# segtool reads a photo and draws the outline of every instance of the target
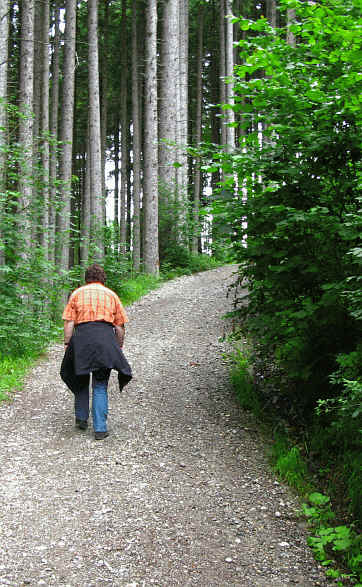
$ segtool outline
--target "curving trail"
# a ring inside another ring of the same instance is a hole
[[[125,351],[134,369],[135,378],[120,396],[113,373],[110,385],[110,438],[95,442],[92,431],[82,432],[74,428],[71,396],[58,376],[63,346],[53,346],[45,360],[33,369],[22,392],[16,393],[14,403],[0,405],[1,478],[0,585],[49,585],[76,587],[135,586],[249,586],[272,587],[328,585],[306,545],[304,531],[298,524],[296,499],[269,472],[263,449],[251,419],[240,410],[232,394],[222,353],[226,345],[218,339],[229,328],[222,316],[229,303],[224,296],[234,267],[224,267],[212,271],[178,279],[151,293],[130,308]]]

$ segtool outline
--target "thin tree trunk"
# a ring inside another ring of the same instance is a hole
[[[126,206],[127,198],[127,168],[128,146],[128,130],[127,99],[128,80],[127,71],[127,43],[126,12],[126,2],[123,0],[122,5],[122,43],[121,52],[122,68],[121,91],[121,111],[120,115],[121,125],[121,179],[120,202],[120,235],[121,253],[124,254],[126,250],[127,230]]]
[[[230,80],[233,76],[234,64],[233,37],[233,24],[231,19],[232,11],[232,0],[226,0],[226,16],[228,17],[226,20],[226,75]],[[232,126],[235,120],[234,111],[231,107],[226,112],[227,127],[226,128],[226,143],[228,152],[232,152],[235,147],[235,128]],[[234,104],[234,85],[232,81],[228,81],[226,88],[226,100],[227,104],[233,106]]]
[[[141,181],[141,152],[140,129],[139,83],[138,72],[138,42],[137,19],[137,0],[133,0],[132,5],[132,107],[133,129],[133,243],[132,252],[133,268],[137,273],[140,269],[140,245],[141,241],[140,226],[140,203]]]
[[[266,0],[266,15],[269,22],[272,27],[275,28],[277,27],[277,15],[276,4],[276,0]]]
[[[145,137],[144,158],[145,162],[144,175],[144,200],[146,205],[144,222],[145,230],[144,250],[145,272],[158,275],[159,271],[158,228],[158,157],[157,153],[158,131],[157,108],[157,0],[148,0],[146,11],[146,60],[145,83]]]
[[[296,17],[296,13],[295,9],[288,9],[287,12],[287,42],[290,46],[295,47],[296,45],[296,38],[293,32],[292,32],[290,28],[292,23],[294,22]]]
[[[92,207],[94,211],[94,216],[92,225],[93,237],[93,241],[96,248],[95,255],[96,259],[101,259],[104,253],[103,236],[103,207],[102,184],[101,143],[100,111],[99,75],[98,52],[98,0],[89,0],[88,5],[88,52],[89,74],[89,112],[90,116],[89,141],[90,189]]]
[[[58,127],[59,87],[59,77],[60,71],[59,62],[60,36],[59,25],[60,11],[57,1],[54,8],[54,30],[52,68],[52,81],[51,104],[50,133],[52,138],[52,142],[50,146],[50,160],[49,179],[50,183],[49,202],[49,260],[55,264],[55,231],[56,221],[57,197],[56,179],[57,173],[57,161],[58,157],[57,153]]]
[[[197,64],[196,110],[195,131],[195,144],[197,148],[201,141],[202,127],[202,74],[203,52],[203,37],[204,15],[204,10],[202,5],[200,5],[198,19],[198,41]],[[199,161],[195,161],[194,174],[194,187],[193,210],[193,221],[192,244],[192,252],[195,256],[198,252],[199,228],[200,185],[201,187],[201,173]]]
[[[23,161],[21,167],[21,175],[19,183],[19,188],[20,196],[18,201],[19,209],[18,221],[21,228],[21,232],[24,237],[22,255],[24,258],[30,250],[31,233],[30,210],[32,198],[32,171],[33,155],[32,151],[33,141],[33,120],[32,116],[33,98],[33,45],[34,23],[34,0],[23,0],[22,4],[21,19],[20,73],[20,83],[19,91],[20,111],[24,116],[20,118],[19,125],[19,142],[23,152]]]
[[[33,83],[33,105],[32,109],[34,114],[33,123],[33,172],[34,178],[41,180],[43,178],[38,176],[39,168],[39,164],[41,160],[40,152],[41,112],[42,56],[43,56],[41,39],[42,35],[42,17],[43,7],[41,2],[34,0],[34,27],[33,50],[33,68],[34,72]],[[41,200],[39,197],[39,191],[36,181],[33,184],[33,194],[32,198],[35,208],[33,211],[34,217],[32,230],[34,242],[36,239],[41,245],[41,233],[42,211]]]
[[[160,141],[159,152],[159,177],[162,188],[167,200],[169,195],[173,193],[175,188],[175,169],[173,165],[175,158],[176,124],[175,115],[175,109],[177,105],[177,87],[176,80],[178,72],[178,41],[179,37],[178,26],[178,0],[165,0],[163,11],[163,18],[161,56],[161,72],[160,95],[159,124],[159,137]]]
[[[50,71],[49,54],[49,36],[50,14],[49,0],[43,0],[42,25],[42,85],[41,118],[41,129],[43,137],[41,158],[42,162],[42,176],[43,180],[42,191],[43,196],[42,207],[42,215],[43,225],[41,233],[41,245],[43,246],[45,258],[48,258],[49,250],[49,157],[49,75]]]
[[[104,36],[103,50],[101,55],[102,65],[101,71],[102,75],[101,117],[101,131],[102,153],[102,183],[103,205],[103,225],[106,226],[106,159],[107,137],[108,102],[107,100],[108,86],[108,35],[109,13],[109,0],[104,0],[104,28],[103,32]]]
[[[120,171],[119,167],[120,155],[120,143],[119,139],[120,129],[120,123],[118,117],[117,119],[114,131],[114,164],[115,168],[114,177],[114,219],[115,237],[114,241],[115,251],[116,256],[118,259],[119,251],[119,181]]]
[[[7,103],[8,64],[9,16],[9,4],[8,0],[4,0],[0,5],[0,98],[4,101],[0,103],[0,193],[5,191],[6,173],[5,174],[6,156],[6,148],[8,141],[8,133],[7,128],[8,124],[6,107]],[[2,196],[0,196],[0,266],[4,265],[5,261],[5,256],[3,232],[3,205]]]
[[[76,0],[66,0],[65,20],[66,19],[64,38],[64,70],[62,93],[62,111],[60,135],[62,145],[60,157],[59,174],[61,182],[60,189],[62,208],[59,218],[59,267],[66,271],[69,267],[70,221],[71,205],[70,207],[71,195],[72,157],[73,123],[74,113],[74,95],[75,61],[76,21]]]
[[[226,91],[225,84],[226,66],[225,43],[225,0],[220,0],[219,25],[219,63],[220,85],[220,101],[221,105],[226,103]],[[223,118],[221,118],[221,144],[226,145],[227,140],[226,131],[226,127]],[[222,116],[224,112],[221,107],[220,113]]]
[[[181,235],[183,243],[188,243],[187,226],[187,210],[188,188],[188,159],[187,155],[188,133],[188,49],[189,41],[188,28],[189,24],[188,5],[188,0],[180,0],[179,5],[179,103],[178,134],[178,161],[181,166],[177,171],[177,175],[178,195],[180,211],[179,215]]]
[[[84,183],[82,193],[82,207],[81,212],[82,224],[82,243],[80,252],[82,265],[84,266],[88,263],[89,257],[89,247],[91,236],[91,217],[92,213],[91,206],[91,196],[89,154],[90,153],[89,140],[89,120],[88,120],[85,146],[84,163],[85,168],[84,177]]]

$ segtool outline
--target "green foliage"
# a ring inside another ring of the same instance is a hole
[[[245,35],[239,44],[242,62],[235,72],[235,112],[240,128],[240,146],[232,153],[221,153],[219,149],[205,149],[206,156],[213,150],[213,159],[209,168],[213,172],[221,166],[228,177],[228,183],[213,204],[212,213],[233,228],[229,239],[240,267],[237,287],[249,287],[248,305],[240,298],[236,302],[243,329],[255,348],[253,356],[254,380],[266,410],[279,409],[279,414],[295,426],[305,426],[307,441],[312,452],[330,471],[331,484],[338,474],[346,480],[338,483],[338,493],[346,499],[355,519],[362,520],[360,493],[361,479],[361,423],[362,333],[361,310],[362,253],[360,244],[362,231],[360,141],[362,80],[359,69],[361,42],[359,5],[352,0],[334,0],[318,3],[283,0],[281,7],[282,20],[288,7],[296,9],[296,18],[291,28],[297,40],[295,48],[286,43],[286,29],[272,29],[264,17],[258,20],[242,19],[240,23]],[[298,454],[293,450],[280,464],[281,468],[298,461]]]
[[[328,496],[318,493],[313,493],[308,496],[309,503],[302,504],[302,512],[308,519],[313,535],[308,538],[308,544],[312,549],[317,560],[324,566],[334,565],[326,573],[329,577],[337,579],[347,579],[351,580],[353,584],[358,583],[362,580],[362,560],[361,547],[362,541],[361,536],[357,534],[353,527],[345,525],[332,526],[331,521],[335,518],[335,514],[331,511],[330,499]],[[340,566],[342,565],[351,571],[348,573],[342,573],[339,569],[335,567],[336,563]]]
[[[19,390],[22,386],[24,378],[28,369],[34,363],[34,356],[31,355],[26,357],[0,357],[0,401],[6,400],[10,398],[9,393],[15,390]]]
[[[258,417],[260,416],[262,409],[257,392],[253,384],[252,369],[249,357],[247,351],[238,349],[237,348],[230,357],[231,361],[231,380],[239,402],[244,409],[252,411],[252,413]]]
[[[294,33],[303,40],[294,48],[285,43],[283,30],[273,31],[266,21],[241,21],[243,30],[262,31],[262,35],[249,36],[239,44],[244,62],[237,70],[235,89],[238,96],[235,109],[249,133],[238,151],[220,160],[226,172],[232,170],[242,188],[236,196],[215,201],[214,214],[225,214],[237,237],[233,243],[237,260],[241,263],[240,282],[248,282],[250,297],[246,313],[248,330],[274,355],[278,363],[295,383],[293,388],[307,412],[319,396],[329,390],[328,377],[334,366],[334,356],[346,349],[352,349],[361,336],[361,326],[352,314],[351,307],[358,308],[357,280],[360,262],[358,244],[362,227],[358,196],[359,158],[359,112],[354,102],[360,92],[356,54],[360,42],[356,8],[352,3],[333,0],[333,10],[325,6],[294,2],[298,14]],[[263,144],[259,143],[261,125],[264,129]],[[260,77],[262,70],[268,77]]]
[[[307,478],[308,480],[307,468],[304,460],[301,456],[299,447],[295,446],[290,447],[285,438],[281,436],[275,440],[272,450],[272,453],[274,457],[274,468],[278,475],[292,487],[300,492],[304,492],[308,485]]]
[[[129,305],[143,296],[152,290],[157,288],[162,284],[162,280],[154,275],[144,274],[138,274],[132,278],[128,278],[123,281],[118,280],[118,282],[114,284],[113,288],[118,294],[124,305]]]

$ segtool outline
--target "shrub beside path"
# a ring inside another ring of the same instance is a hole
[[[23,391],[16,393],[13,403],[0,405],[1,480],[0,585],[51,585],[77,587],[106,586],[136,587],[161,586],[304,586],[327,585],[323,572],[314,561],[296,514],[297,500],[271,474],[253,421],[237,406],[228,378],[228,369],[221,356],[226,344],[218,339],[229,329],[222,317],[231,302],[225,299],[233,268],[229,266],[166,283],[160,290],[153,291],[130,308],[125,351],[133,367],[135,378],[120,396],[114,374],[110,379],[109,439],[95,442],[91,428],[85,433],[74,428],[71,396],[58,376],[63,347],[56,344],[29,375]]]

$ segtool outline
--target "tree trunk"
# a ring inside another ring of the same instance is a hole
[[[104,25],[103,32],[104,38],[103,45],[103,49],[101,57],[102,64],[101,73],[102,86],[101,107],[101,133],[102,155],[101,162],[102,160],[102,183],[103,205],[103,226],[106,226],[106,160],[107,138],[108,101],[107,99],[108,89],[108,35],[109,13],[109,0],[104,0]]]
[[[91,198],[90,175],[89,155],[90,151],[89,140],[89,121],[88,119],[87,132],[85,144],[84,163],[85,170],[84,175],[84,180],[82,192],[81,224],[82,228],[82,243],[80,251],[81,261],[83,266],[87,265],[89,258],[89,247],[91,236]]]
[[[161,72],[160,95],[159,124],[159,137],[160,141],[159,150],[159,176],[162,189],[167,201],[170,195],[174,193],[175,187],[175,167],[172,165],[175,159],[176,123],[175,116],[178,116],[177,109],[177,86],[176,81],[178,73],[178,41],[179,37],[178,24],[178,0],[165,0],[163,8],[163,18],[161,56]]]
[[[229,79],[233,77],[234,63],[233,36],[233,24],[231,20],[232,10],[232,0],[226,0],[226,16],[228,17],[226,20],[226,75]],[[235,147],[235,128],[232,126],[235,120],[234,111],[232,108],[226,109],[226,119],[227,123],[226,132],[226,143],[228,152],[232,152]],[[234,104],[234,85],[232,81],[228,81],[226,88],[226,104],[233,106]]]
[[[43,226],[41,232],[41,244],[43,247],[46,260],[49,255],[49,141],[48,137],[49,133],[49,75],[50,71],[49,54],[49,36],[50,14],[49,0],[43,0],[42,23],[42,43],[41,47],[42,51],[42,71],[41,116],[42,148],[41,158],[42,164],[42,193],[43,197],[42,204],[42,222]]]
[[[89,148],[90,182],[91,205],[94,217],[92,219],[92,240],[95,246],[95,258],[99,260],[104,256],[103,236],[103,207],[102,184],[101,143],[100,110],[99,77],[98,50],[98,0],[89,0],[88,5],[88,53],[89,75]]]
[[[32,170],[33,156],[32,150],[33,142],[33,120],[32,116],[33,100],[33,45],[34,23],[34,0],[23,0],[22,4],[21,19],[20,73],[19,93],[20,111],[24,116],[19,119],[19,141],[23,154],[23,159],[21,167],[21,175],[19,183],[19,190],[20,194],[18,202],[19,210],[18,221],[24,238],[23,243],[22,257],[25,257],[30,250],[31,238],[30,208],[32,200],[32,180],[33,168]]]
[[[178,155],[177,159],[180,165],[176,171],[178,191],[179,211],[179,219],[182,243],[186,244],[188,242],[187,227],[187,211],[188,189],[188,159],[187,155],[188,133],[188,50],[189,40],[188,29],[189,25],[188,4],[188,0],[180,0],[179,5],[179,86],[179,105],[178,128],[177,138],[178,146]]]
[[[121,127],[121,179],[120,202],[120,237],[121,253],[125,254],[126,250],[127,232],[126,206],[127,196],[127,169],[128,147],[128,126],[127,103],[128,78],[127,71],[127,38],[126,15],[126,1],[122,0],[122,42],[121,53],[122,67],[121,90],[121,111],[120,115]]]
[[[226,66],[225,43],[225,0],[220,0],[219,25],[219,45],[220,49],[219,60],[220,97],[220,101],[221,105],[226,103],[226,89],[225,84]],[[221,135],[220,139],[222,145],[226,145],[227,141],[226,128],[225,123],[223,118],[221,118]],[[223,117],[224,112],[222,107],[220,113]]]
[[[120,143],[119,139],[120,131],[120,123],[118,118],[117,118],[114,131],[114,164],[115,168],[114,175],[114,219],[115,237],[114,241],[115,251],[116,256],[118,259],[119,251],[119,181],[120,171],[119,167],[120,155]]]
[[[52,81],[51,104],[50,132],[52,139],[52,143],[50,146],[50,160],[49,179],[50,183],[49,204],[49,260],[54,263],[55,261],[55,236],[57,197],[56,179],[57,173],[57,146],[56,142],[58,139],[58,118],[59,96],[59,76],[60,72],[59,61],[60,37],[59,25],[60,11],[57,1],[54,8],[54,34],[53,45],[52,68]]]
[[[0,98],[4,101],[0,103],[0,193],[5,191],[6,173],[5,175],[6,153],[6,149],[8,141],[7,120],[7,111],[6,107],[7,101],[8,59],[9,15],[9,4],[8,0],[4,0],[0,5]],[[0,266],[4,265],[5,257],[3,231],[3,205],[2,196],[0,196]]]
[[[66,19],[64,38],[64,56],[62,98],[62,111],[60,137],[62,143],[59,166],[59,173],[61,184],[59,189],[61,197],[62,210],[59,216],[59,255],[58,262],[61,269],[66,270],[69,268],[70,219],[71,208],[70,204],[71,198],[72,152],[74,105],[75,54],[76,28],[76,0],[66,0],[65,20]]]
[[[144,253],[145,272],[158,275],[159,271],[158,232],[158,158],[157,153],[158,131],[157,108],[157,0],[148,0],[146,12],[146,48],[145,93],[145,137],[144,158],[145,162],[144,173],[144,200],[146,205],[144,223],[145,228]]]
[[[266,15],[269,22],[272,27],[275,28],[277,27],[277,15],[276,4],[276,0],[266,0]]]
[[[296,45],[296,39],[294,34],[290,29],[291,24],[295,21],[296,16],[296,12],[295,9],[288,9],[287,12],[287,42],[290,46],[295,47]]]
[[[140,269],[140,244],[141,240],[140,229],[140,204],[141,182],[141,153],[140,130],[139,82],[138,73],[138,43],[137,20],[137,0],[133,0],[132,5],[132,99],[133,145],[133,245],[132,250],[133,268],[137,273]]]
[[[195,141],[195,146],[198,147],[201,141],[202,129],[202,75],[203,53],[203,37],[204,15],[203,5],[201,5],[199,9],[198,24],[198,41],[197,64],[196,99]],[[193,210],[193,221],[192,244],[192,252],[195,256],[198,252],[199,228],[199,212],[200,198],[201,172],[199,163],[196,159],[194,169],[194,187]]]

